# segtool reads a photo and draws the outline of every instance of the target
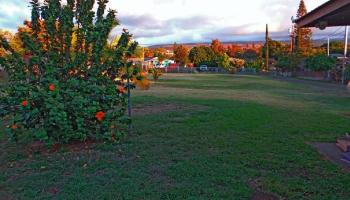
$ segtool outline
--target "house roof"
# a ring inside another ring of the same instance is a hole
[[[310,12],[306,15],[296,20],[295,19],[296,26],[301,28],[304,27],[314,27],[322,29],[324,29],[327,27],[339,26],[343,26],[350,25],[350,0],[330,0],[317,8]]]

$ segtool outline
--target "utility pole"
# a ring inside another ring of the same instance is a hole
[[[330,55],[330,37],[328,37],[327,44],[327,54],[329,58]]]
[[[294,53],[293,52],[294,40],[294,25],[292,25],[292,26],[289,30],[289,34],[291,39],[290,44],[290,54]]]
[[[342,70],[342,84],[345,84],[345,76],[346,60],[347,56],[348,40],[349,28],[347,25],[345,28],[345,38],[344,36],[345,40],[344,53],[343,63]]]
[[[349,30],[349,26],[346,26],[345,31],[345,41],[344,54],[344,58],[348,57],[347,56],[348,46],[348,38]]]
[[[266,38],[265,37],[266,41],[266,50],[265,54],[266,54],[265,66],[265,70],[268,71],[269,67],[269,33],[268,24],[266,24],[266,36],[265,34]]]

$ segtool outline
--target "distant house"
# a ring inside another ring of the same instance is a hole
[[[145,58],[143,64],[143,66],[146,66],[148,68],[154,68],[152,67],[160,68],[164,68],[168,67],[173,64],[175,64],[175,61],[174,60],[166,59],[161,62],[159,62],[159,58],[157,57],[153,57],[155,58]]]
[[[175,61],[173,60],[168,59],[164,60],[161,64],[165,67],[169,67],[171,64],[175,64]]]

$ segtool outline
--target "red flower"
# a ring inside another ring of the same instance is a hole
[[[15,124],[14,124],[10,127],[14,130],[18,129],[17,128],[17,125]]]
[[[26,100],[22,101],[21,105],[24,107],[27,107],[28,106],[28,102],[29,101]]]
[[[50,84],[49,86],[49,90],[52,91],[56,90],[55,89],[55,85],[54,84]]]
[[[119,93],[125,94],[126,92],[125,88],[122,86],[118,86],[118,89]]]
[[[101,111],[99,112],[97,112],[95,116],[98,121],[103,121],[103,120],[105,117],[105,113]]]

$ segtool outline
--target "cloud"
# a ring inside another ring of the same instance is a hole
[[[120,21],[122,26],[133,27],[135,27],[143,29],[166,29],[170,28],[185,29],[195,29],[201,27],[201,28],[209,26],[214,24],[214,19],[203,16],[182,17],[180,18],[173,18],[166,20],[160,20],[148,14],[144,14],[146,15],[123,15],[119,16]]]
[[[294,0],[264,0],[242,1],[238,5],[236,1],[228,0],[205,1],[201,0],[151,0],[147,1],[135,0],[114,0],[109,2],[109,8],[117,9],[121,25],[112,31],[112,36],[120,33],[122,28],[127,28],[135,37],[140,43],[149,44],[181,42],[208,42],[212,39],[216,38],[224,41],[241,40],[264,40],[265,23],[269,23],[271,32],[271,36],[275,39],[288,38],[288,29],[291,25],[290,17],[295,15],[299,2]],[[0,28],[15,31],[19,25],[22,25],[24,20],[30,18],[29,0],[0,0]],[[325,2],[327,0],[305,0],[307,6],[310,10]],[[316,31],[314,35],[328,33]]]
[[[213,18],[209,18],[205,16],[198,16],[186,17],[172,18],[164,20],[157,19],[150,15],[120,15],[119,18],[121,22],[121,25],[113,31],[112,35],[119,34],[122,28],[127,28],[132,33],[137,40],[141,39],[142,41],[147,40],[154,41],[157,39],[161,40],[164,42],[172,42],[177,39],[181,42],[184,41],[188,40],[184,38],[192,39],[190,38],[201,38],[199,37],[193,37],[194,32],[202,32],[206,29],[215,26],[215,21]]]
[[[120,21],[122,25],[122,26],[131,27],[135,27],[143,29],[161,29],[164,24],[162,21],[158,20],[152,16],[150,15],[146,15],[123,15],[119,16]]]

